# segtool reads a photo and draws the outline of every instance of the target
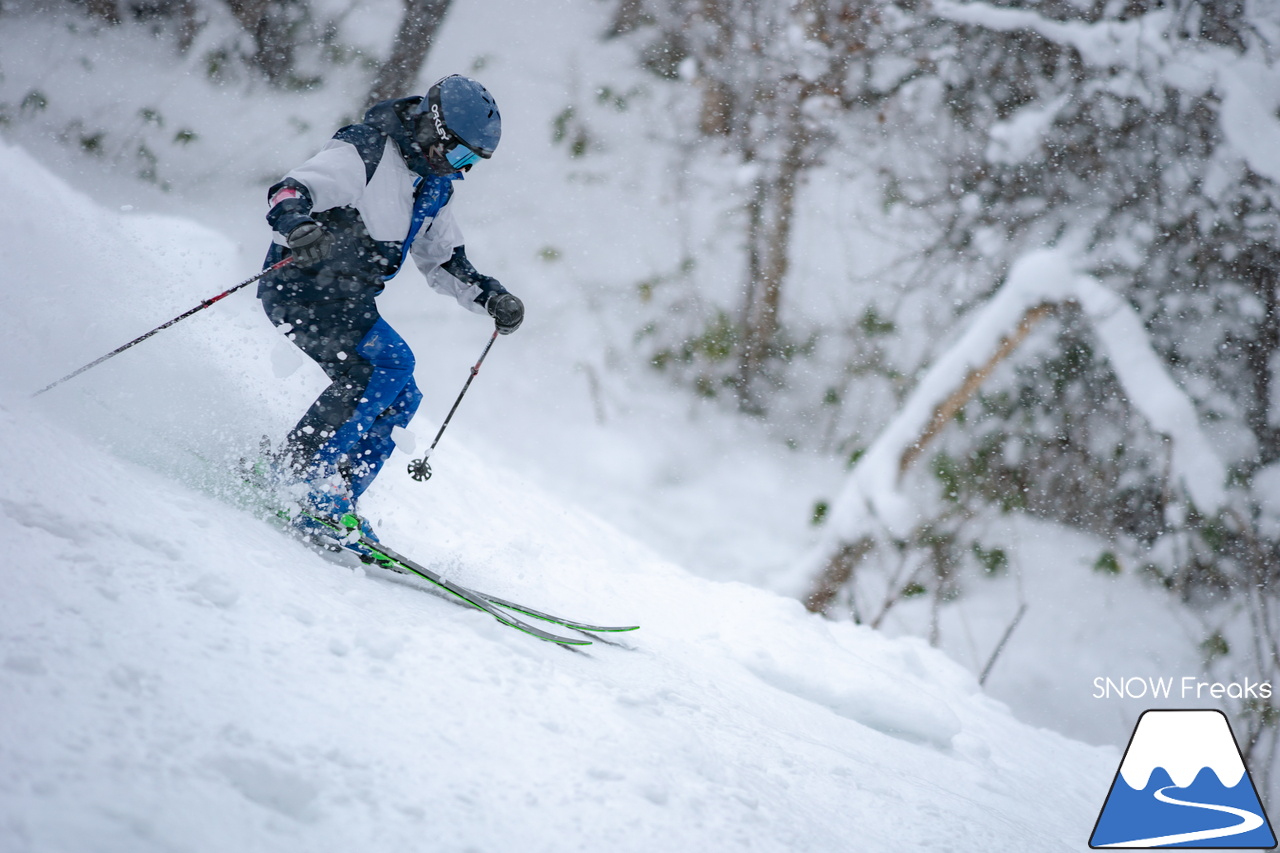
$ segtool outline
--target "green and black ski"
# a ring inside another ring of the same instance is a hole
[[[593,639],[564,637],[530,624],[513,615],[509,611],[584,633],[617,633],[637,630],[639,626],[600,626],[556,616],[527,606],[486,594],[452,582],[433,570],[402,555],[385,545],[359,535],[358,522],[350,517],[351,526],[329,519],[307,514],[308,518],[333,531],[344,547],[366,563],[424,579],[461,602],[488,613],[501,623],[548,642],[573,646],[590,645]]]

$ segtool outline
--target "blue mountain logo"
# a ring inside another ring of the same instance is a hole
[[[1093,849],[1182,847],[1186,848],[1270,849],[1278,844],[1224,713],[1216,710],[1148,710],[1139,719],[1088,844]]]

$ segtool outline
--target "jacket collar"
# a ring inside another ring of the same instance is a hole
[[[380,102],[369,109],[365,114],[364,123],[373,127],[392,139],[399,148],[407,166],[414,172],[426,178],[433,175],[427,164],[426,158],[415,138],[414,128],[415,122],[410,112],[423,100],[420,95]]]

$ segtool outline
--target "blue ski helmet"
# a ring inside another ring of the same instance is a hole
[[[481,84],[470,78],[455,74],[446,77],[432,85],[417,108],[416,138],[436,172],[449,173],[468,167],[479,159],[491,157],[501,137],[501,119],[495,100]]]

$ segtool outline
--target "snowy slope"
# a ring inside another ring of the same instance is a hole
[[[641,623],[625,649],[596,645],[582,655],[541,643],[391,578],[324,559],[218,498],[226,460],[287,423],[311,391],[301,382],[266,389],[262,377],[298,369],[248,297],[223,304],[33,402],[29,392],[216,290],[234,264],[231,244],[192,223],[106,212],[47,173],[26,152],[0,146],[0,251],[8,278],[0,335],[0,533],[10,545],[0,619],[0,851],[298,850],[899,850],[924,848],[994,851],[1082,849],[1119,755],[1023,725],[976,689],[972,676],[926,645],[808,616],[796,602],[745,586],[696,579],[576,506],[560,501],[451,435],[448,471],[423,488],[402,477],[382,480],[371,504],[386,539],[464,583],[586,619]]]

